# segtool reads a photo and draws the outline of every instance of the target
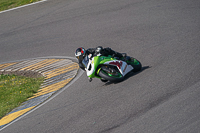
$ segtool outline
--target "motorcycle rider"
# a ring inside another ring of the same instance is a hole
[[[126,56],[126,53],[125,55],[115,51],[108,47],[106,48],[101,47],[103,46],[99,46],[95,48],[90,48],[86,50],[82,47],[80,47],[75,51],[75,55],[78,60],[79,66],[81,69],[85,70],[86,66],[86,63],[88,59],[88,55],[92,56],[90,57],[89,58],[99,55],[106,56],[110,55],[116,58],[121,59],[123,58],[123,60],[129,60],[130,57]]]

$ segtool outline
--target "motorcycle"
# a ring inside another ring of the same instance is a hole
[[[121,60],[115,57],[109,56],[103,56],[99,55],[92,57],[92,55],[90,54],[84,58],[83,63],[85,66],[86,73],[90,82],[91,82],[93,78],[97,78],[101,79],[102,82],[108,82],[106,81],[114,82],[118,82],[122,81],[127,74],[131,72],[137,72],[141,70],[142,66],[142,64],[136,59],[132,57],[126,56],[125,55],[123,60],[122,58]]]

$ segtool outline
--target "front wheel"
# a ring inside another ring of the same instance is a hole
[[[122,74],[118,72],[112,72],[104,71],[102,68],[99,72],[99,76],[104,79],[112,82],[119,82],[123,80],[124,78]]]

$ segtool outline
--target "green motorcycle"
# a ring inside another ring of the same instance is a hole
[[[83,63],[85,65],[85,69],[89,80],[91,82],[93,78],[97,78],[101,79],[101,81],[105,82],[109,81],[114,82],[119,82],[123,80],[124,80],[125,75],[127,75],[130,71],[136,72],[140,71],[142,67],[141,62],[136,59],[131,57],[130,56],[128,60],[125,59],[127,56],[120,60],[111,56],[100,56],[102,55],[91,57],[91,55],[89,55],[84,58]]]

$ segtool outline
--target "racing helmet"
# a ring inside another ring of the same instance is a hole
[[[84,59],[86,52],[86,51],[83,47],[79,47],[75,52],[75,55],[78,60],[81,61]]]

